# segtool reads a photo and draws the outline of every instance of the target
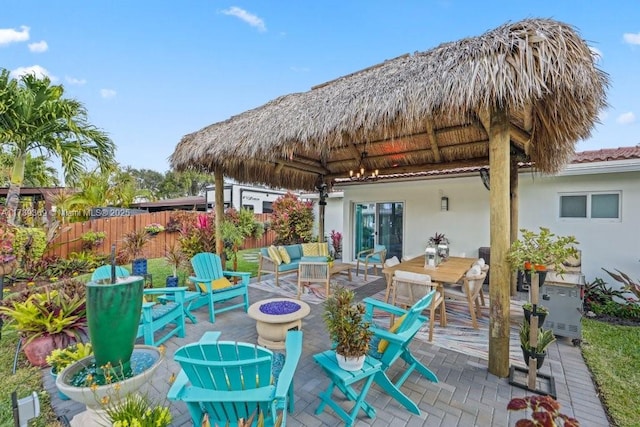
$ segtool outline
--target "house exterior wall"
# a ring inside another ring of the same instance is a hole
[[[612,279],[603,271],[603,267],[611,271],[618,269],[635,278],[640,277],[640,251],[636,248],[640,237],[637,214],[640,210],[640,172],[563,174],[547,177],[524,171],[519,174],[519,227],[537,231],[540,226],[548,227],[557,235],[574,235],[580,243],[579,248],[582,252],[582,270],[588,282],[599,276],[611,283]],[[335,229],[343,232],[343,260],[347,262],[354,260],[353,235],[353,208],[355,203],[378,202],[404,202],[403,256],[414,256],[423,254],[429,238],[437,232],[443,233],[449,238],[451,255],[478,256],[479,247],[489,246],[489,192],[484,187],[479,177],[475,174],[471,176],[413,181],[378,183],[367,185],[340,185],[344,198],[329,198],[326,212],[342,212],[341,218],[335,218],[333,214],[325,216],[325,230]],[[559,201],[561,192],[621,191],[620,220],[560,219],[559,214]],[[449,211],[442,211],[440,202],[443,195],[449,198]]]

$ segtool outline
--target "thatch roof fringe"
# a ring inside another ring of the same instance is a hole
[[[607,75],[596,68],[591,50],[570,25],[547,19],[529,19],[503,25],[480,36],[443,44],[431,50],[402,56],[317,86],[308,92],[289,94],[183,137],[170,159],[174,168],[183,169],[195,166],[209,170],[221,168],[227,176],[252,182],[296,188],[312,188],[320,167],[329,176],[338,176],[357,166],[358,155],[372,144],[380,146],[371,167],[390,168],[401,159],[403,164],[435,163],[437,156],[411,153],[434,149],[426,133],[427,120],[431,123],[439,143],[454,144],[476,141],[479,130],[487,138],[478,118],[478,112],[505,108],[516,131],[529,136],[531,158],[542,172],[557,172],[572,156],[577,140],[589,137],[599,111],[606,103]],[[279,175],[272,174],[276,162],[294,158],[315,167],[305,173],[296,168],[283,167]],[[476,158],[478,153],[463,149],[455,151],[456,159]],[[406,135],[423,134],[409,142]],[[383,147],[375,141],[387,141]]]

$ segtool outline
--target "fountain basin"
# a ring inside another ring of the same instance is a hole
[[[59,391],[65,394],[72,400],[86,405],[87,410],[75,416],[71,422],[71,426],[80,426],[84,427],[105,425],[106,418],[101,401],[106,397],[111,404],[117,403],[118,398],[125,398],[128,394],[137,392],[144,384],[149,382],[155,371],[164,359],[163,355],[157,347],[142,345],[136,345],[131,356],[132,377],[95,387],[87,386],[72,386],[72,381],[93,365],[95,361],[94,355],[89,356],[69,366],[59,373],[55,383]],[[118,391],[113,387],[118,384]]]

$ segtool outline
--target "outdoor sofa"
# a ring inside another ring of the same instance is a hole
[[[326,260],[329,255],[328,242],[321,243],[307,243],[279,246],[272,245],[268,247],[261,248],[259,254],[259,267],[257,280],[260,281],[262,274],[275,274],[275,284],[279,287],[279,278],[285,274],[298,272],[298,265],[301,260],[312,261]]]

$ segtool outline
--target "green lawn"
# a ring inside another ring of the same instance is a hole
[[[590,319],[583,319],[583,337],[582,354],[593,375],[601,396],[615,425],[621,427],[640,426],[640,327],[628,326],[617,326]],[[581,414],[575,414],[579,420]]]

